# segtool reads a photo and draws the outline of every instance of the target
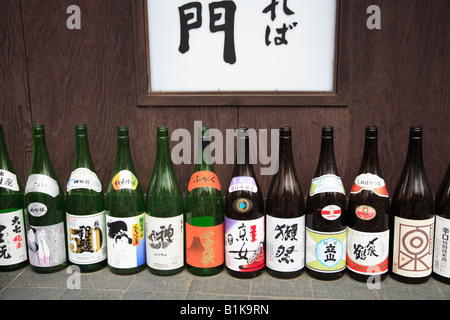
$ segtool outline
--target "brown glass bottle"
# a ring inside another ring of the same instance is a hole
[[[389,264],[391,275],[396,280],[407,283],[422,283],[428,280],[432,271],[434,220],[434,203],[432,190],[428,182],[423,161],[422,146],[422,126],[411,126],[410,131],[408,150],[403,169],[392,197],[390,221],[390,247],[391,245]]]
[[[388,269],[389,235],[389,216],[390,208],[389,195],[382,174],[379,162],[378,151],[378,128],[374,126],[368,126],[365,130],[365,143],[363,156],[360,168],[357,176],[354,181],[349,198],[348,209],[347,253],[347,269],[351,277],[359,281],[367,281],[369,277],[377,275],[379,280],[385,280]]]
[[[442,282],[450,284],[450,264],[448,260],[448,248],[450,224],[450,162],[449,164],[446,173],[436,193],[435,206],[436,213],[435,230],[434,254],[433,269],[433,277]],[[447,256],[444,260],[443,256]]]
[[[338,172],[334,152],[334,138],[332,126],[322,126],[321,148],[320,155],[314,179],[312,181],[310,190],[307,196],[305,212],[306,212],[306,260],[307,272],[311,277],[322,280],[332,280],[337,279],[343,276],[345,272],[346,262],[346,216],[347,206],[345,192],[341,179]]]
[[[237,128],[237,152],[236,161],[230,183],[225,198],[225,260],[228,273],[233,276],[239,278],[252,278],[258,276],[263,272],[265,264],[264,235],[265,230],[264,225],[265,220],[263,196],[252,165],[250,159],[249,137],[247,128]]]
[[[281,126],[280,130],[278,170],[273,177],[270,185],[266,201],[266,268],[268,273],[275,277],[285,279],[295,278],[303,272],[305,264],[305,202],[298,178],[295,166],[292,149],[292,128],[289,126]]]

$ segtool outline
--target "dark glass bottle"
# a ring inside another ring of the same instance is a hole
[[[435,205],[436,212],[435,229],[434,258],[433,267],[433,276],[440,281],[449,284],[450,282],[450,263],[448,259],[449,229],[450,231],[450,162],[449,164],[446,173],[440,185],[436,194]]]
[[[231,275],[238,278],[252,278],[258,276],[263,272],[265,264],[265,250],[264,246],[265,236],[265,225],[264,202],[260,186],[257,180],[253,166],[250,161],[250,146],[248,128],[242,127],[237,129],[237,150],[236,161],[225,199],[225,256],[227,272]]]
[[[145,200],[142,188],[132,161],[128,126],[117,126],[117,150],[114,169],[111,181],[108,186],[105,204],[106,214],[107,240],[107,249],[108,263],[110,271],[116,274],[127,275],[136,273],[144,269],[146,260],[145,251]]]
[[[104,202],[101,183],[97,176],[90,152],[86,125],[81,124],[75,126],[75,140],[76,140],[74,165],[67,185],[66,204],[66,217],[68,244],[68,258],[71,263],[78,266],[81,272],[90,272],[98,270],[107,265],[106,231],[105,222]]]
[[[2,253],[0,259],[0,271],[11,271],[19,269],[27,265],[28,263],[26,240],[25,232],[26,228],[24,212],[24,191],[21,183],[15,172],[7,151],[2,125],[0,123],[0,234]]]
[[[322,127],[321,148],[320,155],[317,168],[315,173],[315,177],[312,181],[310,190],[307,196],[306,207],[306,259],[307,273],[313,277],[322,280],[332,280],[340,278],[344,275],[346,266],[346,235],[347,231],[346,220],[346,199],[344,187],[338,173],[334,152],[334,142],[333,127],[329,126]]]
[[[378,128],[374,126],[368,126],[365,130],[365,143],[363,156],[359,171],[354,181],[349,198],[348,209],[347,254],[347,269],[351,277],[359,281],[367,281],[369,277],[378,276],[380,281],[385,279],[388,271],[389,233],[389,216],[390,208],[389,195],[382,174],[378,154]]]
[[[432,271],[434,220],[434,203],[432,190],[428,182],[423,161],[422,146],[422,126],[411,126],[410,131],[408,150],[404,166],[392,197],[390,223],[391,236],[390,265],[391,276],[398,281],[409,283],[422,283],[428,280]]]
[[[283,125],[280,129],[278,171],[273,177],[270,185],[266,201],[266,260],[267,272],[271,275],[278,278],[287,279],[293,278],[298,276],[303,272],[305,264],[305,201],[297,175],[292,150],[292,127]]]
[[[224,263],[224,202],[218,177],[215,173],[211,157],[209,132],[207,126],[200,127],[199,145],[199,149],[197,153],[197,158],[193,173],[190,179],[186,195],[185,216],[186,252],[186,269],[193,274],[203,276],[207,276],[219,273],[223,269]]]
[[[57,177],[50,160],[46,143],[44,125],[35,125],[33,128],[33,155],[31,169],[27,182],[25,190],[25,204],[27,208],[27,240],[29,261],[32,269],[37,272],[44,273],[54,272],[63,269],[68,265],[67,258],[67,241],[65,231],[66,231],[65,202],[63,190]]]
[[[147,257],[147,264],[151,272],[158,275],[173,275],[183,270],[184,266],[184,204],[183,195],[172,163],[169,145],[169,139],[168,128],[164,126],[157,127],[157,144],[156,157],[152,176],[149,185],[147,193],[147,209],[145,219],[146,223],[147,247],[146,253]]]

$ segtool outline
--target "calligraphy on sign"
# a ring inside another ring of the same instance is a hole
[[[150,91],[157,92],[224,91],[305,91],[332,92],[334,88],[337,0],[310,1],[306,0],[226,0],[222,1],[204,0],[191,1],[187,0],[147,0],[148,40],[151,86]]]

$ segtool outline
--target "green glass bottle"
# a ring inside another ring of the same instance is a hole
[[[147,203],[145,220],[146,224],[146,246],[147,264],[151,273],[159,275],[173,275],[183,270],[184,266],[184,203],[183,196],[171,159],[168,129],[165,125],[157,128],[157,145],[156,156],[153,173],[150,182],[147,193]]]
[[[106,265],[107,261],[104,202],[102,192],[102,186],[100,181],[97,176],[90,152],[86,125],[80,124],[75,127],[76,142],[75,155],[75,159],[72,172],[67,185],[66,208],[66,217],[68,244],[68,258],[71,263],[78,266],[81,272],[89,272],[98,270]]]
[[[30,175],[28,178],[25,190],[25,204],[27,208],[27,238],[29,262],[33,270],[37,272],[46,273],[54,272],[62,269],[67,266],[67,248],[65,232],[66,228],[65,219],[65,201],[63,191],[52,165],[49,156],[46,143],[44,125],[35,125],[33,128],[33,155]]]
[[[197,158],[193,173],[190,179],[186,196],[186,204],[185,208],[186,214],[185,224],[186,236],[186,268],[193,274],[203,276],[213,275],[218,273],[223,269],[224,263],[224,200],[221,191],[219,179],[215,173],[211,158],[210,149],[210,142],[207,126],[202,126],[199,141],[199,149],[197,153]]]
[[[133,164],[130,148],[129,133],[128,126],[122,126],[117,127],[117,150],[115,164],[111,181],[108,186],[105,204],[106,214],[107,240],[107,254],[108,264],[111,272],[122,275],[134,274],[145,268],[145,198]]]
[[[0,249],[2,253],[0,259],[0,271],[10,271],[19,269],[27,265],[28,261],[26,245],[24,209],[24,194],[23,187],[14,170],[7,151],[2,126],[0,123]]]

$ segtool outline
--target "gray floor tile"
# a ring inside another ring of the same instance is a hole
[[[304,273],[297,278],[284,280],[275,278],[264,272],[262,275],[252,280],[251,293],[251,298],[255,298],[257,299],[267,297],[265,298],[284,299],[311,299],[312,297],[311,282],[309,277]]]
[[[0,299],[3,300],[56,300],[60,298],[65,289],[55,288],[23,288],[11,287],[6,289],[0,293]]]
[[[245,280],[234,278],[228,275],[228,274],[225,270],[220,273],[216,275],[206,277],[202,277],[194,276],[191,283],[189,290],[189,294],[226,294],[232,296],[248,296],[250,292],[250,286],[251,280]]]
[[[372,300],[377,299],[376,289],[369,289],[365,283],[355,281],[345,274],[343,277],[337,280],[329,281],[324,281],[313,279],[311,279],[312,284],[313,296],[314,299],[331,299],[338,300],[342,299],[349,300]]]

